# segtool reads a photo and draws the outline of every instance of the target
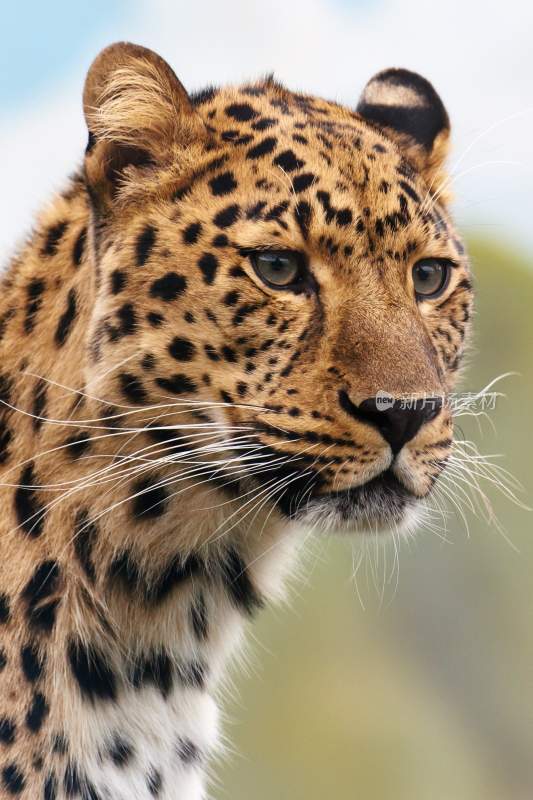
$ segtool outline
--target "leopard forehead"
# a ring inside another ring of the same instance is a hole
[[[386,132],[346,107],[314,97],[294,93],[271,81],[257,85],[204,91],[191,98],[208,131],[208,140],[184,163],[183,155],[156,172],[152,183],[142,171],[137,185],[134,178],[127,189],[130,195],[138,194],[143,214],[149,213],[151,202],[158,211],[163,198],[171,202],[165,225],[203,222],[204,226],[227,236],[239,229],[240,244],[280,244],[276,240],[287,242],[332,256],[364,256],[375,264],[388,259],[405,261],[412,252],[432,249],[433,253],[460,257],[464,250],[447,214],[448,180],[436,173],[429,183],[406,157],[405,152]],[[249,225],[245,231],[245,221],[262,222],[260,227]],[[119,229],[125,222],[118,218]]]

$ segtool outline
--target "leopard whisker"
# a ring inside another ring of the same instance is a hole
[[[85,479],[80,485],[76,485],[67,491],[62,493],[59,498],[55,498],[51,502],[40,508],[23,522],[25,526],[34,519],[34,523],[30,529],[30,533],[39,522],[43,515],[52,509],[58,504],[69,498],[73,493],[78,492],[96,485],[100,485],[102,481],[88,481]],[[133,470],[134,475],[142,474],[143,471],[153,470],[153,464],[151,461],[149,465],[143,465]],[[212,471],[212,464],[207,464],[194,468],[190,473],[195,474],[200,470]],[[30,486],[26,486],[19,484],[15,484],[16,488],[25,488],[33,490],[46,487]],[[21,524],[10,530],[8,534],[13,534],[21,528]],[[127,475],[128,480],[131,477],[132,471],[130,470]],[[114,489],[118,485],[114,483]]]
[[[34,462],[39,458],[72,447],[71,443],[67,443],[38,453],[29,458],[17,463],[8,469],[6,474],[18,470],[28,464]],[[87,476],[83,476],[83,478],[70,481],[65,481],[53,484],[34,484],[32,488],[39,490],[48,490],[60,486],[70,485],[83,479]],[[97,441],[126,434],[130,432],[126,430],[122,429],[120,431],[99,436],[89,437],[91,442]],[[105,458],[108,457],[116,459],[118,453],[114,453],[111,457],[104,454],[85,455],[80,457],[79,461],[91,459]],[[0,486],[14,488],[24,488],[18,483],[11,483],[1,482]],[[193,438],[189,435],[181,437],[177,437],[167,441],[170,442]],[[198,437],[211,438],[215,435],[209,432],[197,434]],[[135,458],[134,454],[128,454],[127,459]],[[154,443],[148,447],[157,447],[160,443]],[[147,432],[144,428],[138,432]],[[247,429],[234,428],[238,431]],[[202,452],[201,448],[197,448],[196,451]],[[191,449],[191,453],[196,452]],[[253,434],[248,436],[252,438]]]
[[[268,491],[267,499],[275,495],[276,490],[282,490],[293,482],[301,477],[301,472],[296,472],[291,475],[283,477],[277,480],[275,478],[256,494],[254,498],[241,506],[220,524],[213,532],[214,538],[209,538],[209,544],[216,544],[223,536],[227,536],[236,526],[240,525],[255,508],[255,505],[247,512],[239,518],[227,529],[217,536],[215,536],[220,529],[236,515],[242,512],[245,507],[251,502],[258,503],[263,499],[262,496]]]
[[[479,132],[463,150],[451,167],[452,174],[454,174],[457,168],[468,154],[479,141],[492,132],[501,126],[507,123],[515,120],[523,116],[533,113],[533,106],[508,115],[497,120]]]
[[[495,486],[504,496],[516,505],[524,510],[530,510],[526,505],[521,502],[512,489],[503,479],[496,474],[491,473],[489,469],[485,470],[475,469],[473,465],[464,462],[452,456],[450,458],[449,471],[457,475],[464,474],[476,481],[476,489],[479,485],[476,479],[480,478]]]
[[[522,167],[526,166],[523,162],[506,159],[492,159],[471,166],[457,173],[451,175],[441,183],[436,192],[432,196],[433,201],[437,202],[442,194],[448,189],[452,182],[456,182],[457,181],[466,175],[488,166],[513,166]]]
[[[142,491],[130,496],[111,507],[105,510],[102,514],[110,511],[128,501],[146,492],[163,486],[170,482],[177,480],[184,480],[188,478],[188,473],[185,477],[182,473],[179,473],[179,477],[172,476],[150,485],[150,487],[143,492]],[[197,470],[204,470],[213,473],[213,468],[211,463],[194,468]],[[272,462],[268,462],[267,465],[262,464],[256,469],[262,471],[267,471],[271,466]],[[151,462],[150,465],[142,468],[144,470],[153,470],[153,465]],[[246,474],[253,474],[253,470],[247,469]],[[276,464],[280,459],[276,459]]]
[[[167,499],[170,499],[180,494],[190,488],[195,488],[204,484],[212,480],[212,472],[207,470],[205,471],[198,471],[193,475],[189,474],[180,476],[179,478],[175,475],[170,478],[164,483],[152,485],[149,489],[159,488],[179,481],[183,479],[189,480],[192,477],[198,477],[204,474],[208,474],[209,478],[205,481],[193,484],[193,487],[186,487],[177,492],[171,493]],[[74,542],[77,536],[82,534],[89,526],[93,524],[111,509],[106,509],[94,518],[89,521],[78,530],[70,540],[70,543]],[[237,479],[235,478],[222,485],[229,485]],[[127,497],[124,503],[132,499],[136,495]],[[234,502],[233,498],[219,505]],[[250,493],[256,491],[251,489]],[[216,505],[211,508],[216,508]]]
[[[436,496],[441,495],[456,511],[459,515],[465,527],[467,538],[470,538],[470,527],[466,516],[459,500],[446,484],[441,477],[440,481],[434,489]]]
[[[304,486],[296,505],[296,513],[298,513],[306,496],[310,495],[313,485],[311,482],[312,478],[315,478],[315,483],[320,473],[327,468],[328,464],[323,465],[319,470],[312,470],[318,459],[324,456],[324,453],[330,450],[335,445],[330,445],[325,448],[316,456],[314,461],[309,464],[307,468],[311,471],[311,477]],[[260,510],[260,508],[251,520],[251,524],[253,525]],[[260,533],[263,532],[265,524],[264,522]],[[267,518],[269,518],[273,510],[273,506],[271,510]]]
[[[477,499],[476,505],[484,519],[496,529],[508,544],[515,552],[519,553],[519,550],[509,537],[495,514],[491,504],[486,495],[476,481],[472,482],[467,480],[464,475],[456,475],[456,481],[451,481],[449,474],[446,479],[452,482],[456,491],[462,488],[463,495],[467,493],[466,489],[460,486],[461,483],[467,486],[469,490],[473,492],[473,496]],[[472,511],[476,516],[476,510]]]
[[[144,414],[148,411],[170,408],[181,408],[183,404],[171,404],[151,406],[145,406],[141,408],[132,407],[126,412],[100,417],[77,420],[48,417],[34,414],[10,403],[4,399],[0,399],[0,404],[12,411],[28,417],[37,422],[68,427],[80,427],[89,429],[116,430],[126,430],[123,426],[115,428],[109,425],[109,420],[119,419],[137,414]],[[212,421],[207,423],[185,423],[190,427],[218,427],[222,430],[226,423]],[[203,411],[226,404],[195,401],[198,405],[193,409]],[[166,416],[175,416],[190,413],[191,409],[187,407],[184,411],[173,411],[157,417],[148,417],[149,421]],[[104,422],[104,424],[97,426],[90,424],[96,422]],[[268,410],[259,408],[258,410]]]

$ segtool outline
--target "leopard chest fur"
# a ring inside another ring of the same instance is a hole
[[[220,678],[229,658],[239,650],[246,619],[281,590],[282,577],[301,534],[278,537],[273,528],[263,528],[263,538],[250,544],[245,561],[227,543],[221,551],[227,560],[201,558],[200,554],[172,560],[165,568],[146,574],[133,552],[114,556],[102,571],[106,581],[100,582],[96,570],[89,594],[83,569],[93,575],[87,560],[84,565],[45,560],[30,575],[19,599],[11,603],[5,625],[12,630],[10,646],[5,652],[2,679],[4,691],[0,700],[0,740],[7,751],[2,774],[5,796],[19,796],[22,800],[76,798],[84,800],[143,800],[156,797],[168,800],[199,800],[204,797],[209,765],[220,751],[216,695]]]
[[[93,644],[71,638],[67,650],[69,676],[60,696],[56,696],[56,716],[59,726],[60,766],[51,772],[59,784],[60,776],[67,797],[79,791],[82,797],[121,800],[152,798],[199,800],[204,796],[206,767],[218,750],[218,713],[214,695],[222,665],[229,651],[238,646],[242,625],[241,612],[219,591],[190,586],[179,590],[169,600],[173,604],[152,617],[152,630],[138,626],[130,641],[105,647],[100,636]],[[168,631],[169,635],[162,638],[161,631]]]
[[[145,665],[146,673],[137,676],[138,685],[122,689],[119,697],[113,702],[86,704],[77,709],[76,717],[70,719],[68,741],[77,743],[66,756],[62,784],[66,796],[76,796],[117,800],[147,800],[151,798],[199,800],[205,796],[204,771],[217,746],[217,710],[215,702],[204,687],[187,684],[193,676],[182,676],[179,685],[169,686],[168,666],[161,662]]]

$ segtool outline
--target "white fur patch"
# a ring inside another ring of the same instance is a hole
[[[75,737],[76,749],[72,753],[73,761],[102,798],[113,800],[150,800],[154,797],[164,800],[201,800],[205,797],[204,770],[208,759],[217,748],[218,726],[218,711],[214,701],[206,692],[178,687],[165,699],[157,688],[149,686],[141,689],[127,689],[121,694],[118,702],[85,706],[78,722],[79,737]],[[111,753],[118,740],[132,750],[122,764],[114,763]],[[154,788],[160,784],[159,792]]]
[[[413,88],[393,83],[376,80],[369,83],[365,89],[362,100],[369,105],[399,106],[412,107],[423,107],[427,105],[425,98],[417,92]]]

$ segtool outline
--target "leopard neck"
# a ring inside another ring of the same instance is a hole
[[[247,516],[246,504],[258,491],[236,482],[193,478],[178,458],[140,466],[136,454],[142,448],[167,445],[146,429],[154,415],[110,404],[87,379],[90,351],[88,338],[96,295],[95,271],[88,244],[89,210],[83,189],[79,187],[56,203],[4,278],[0,312],[2,358],[1,393],[4,404],[0,419],[3,560],[0,566],[0,739],[8,750],[1,769],[3,785],[22,800],[38,797],[122,798],[199,800],[204,794],[206,766],[219,747],[215,695],[228,658],[238,651],[245,623],[266,603],[279,597],[300,536],[259,504]],[[53,349],[32,346],[35,337],[53,343]],[[181,418],[196,425],[195,414]]]

